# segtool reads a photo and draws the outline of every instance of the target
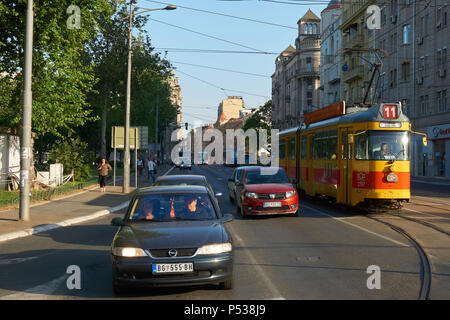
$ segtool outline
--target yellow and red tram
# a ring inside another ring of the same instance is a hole
[[[334,199],[337,203],[352,206],[363,206],[370,209],[393,209],[398,208],[410,199],[410,168],[409,143],[411,131],[411,125],[407,116],[403,114],[401,104],[380,104],[367,108],[354,108],[345,110],[345,103],[340,103],[305,115],[305,122],[302,126],[279,132],[279,162],[297,188],[312,196],[324,196]],[[334,116],[332,110],[336,110],[342,115]]]

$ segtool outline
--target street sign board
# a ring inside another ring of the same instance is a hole
[[[111,148],[123,149],[124,147],[124,143],[125,139],[124,134],[124,127],[116,126],[112,126]],[[129,135],[130,145],[130,149],[135,149],[135,141],[137,145],[137,149],[140,149],[140,137],[139,128],[135,127],[130,127]],[[136,140],[135,135],[136,133],[137,138]]]

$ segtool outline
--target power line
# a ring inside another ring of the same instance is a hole
[[[210,38],[220,41],[224,42],[238,46],[255,51],[258,51],[262,53],[266,53],[266,51],[261,50],[257,49],[241,44],[231,41],[214,36],[209,35],[204,33],[193,30],[179,26],[165,22],[151,18],[148,18],[149,20],[157,22],[174,27],[180,29]]]
[[[212,83],[201,79],[186,73],[182,71],[177,68],[176,71],[186,75],[204,83],[214,87],[218,89],[223,91],[226,90],[228,91],[241,93],[249,95],[262,97],[267,98],[271,98],[268,96],[242,91],[226,88],[221,87]]]
[[[236,19],[263,24],[264,24],[281,27],[290,29],[297,30],[297,28],[279,24],[263,21],[247,18],[230,15],[202,9],[194,8],[179,5],[175,5],[179,8],[187,9],[189,10],[201,12],[216,15],[223,16]],[[144,0],[146,1],[156,3],[169,5],[169,3],[162,2],[158,1],[148,0]]]
[[[209,69],[236,73],[249,75],[267,78],[272,78],[269,76],[261,74],[257,74],[245,72],[234,70],[219,68],[208,66],[194,64],[182,62],[175,61],[171,60],[170,62],[172,63],[181,64],[198,67]]]
[[[224,50],[203,49],[189,48],[154,48],[155,51],[181,52],[198,53],[211,53],[242,54],[254,54],[275,55],[279,55],[279,53],[271,52],[250,51],[246,51]]]

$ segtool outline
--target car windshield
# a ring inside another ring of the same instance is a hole
[[[255,184],[276,183],[290,183],[289,179],[283,169],[270,170],[268,167],[266,170],[251,171],[247,172],[245,179],[245,184]]]
[[[355,157],[359,160],[409,160],[408,144],[409,138],[408,131],[368,131],[355,137],[356,144],[355,149]]]
[[[164,194],[155,194],[157,193],[140,196],[136,198],[133,204],[127,219],[134,221],[161,221],[184,220],[205,220],[216,219],[217,215],[208,195],[209,194],[203,193]]]

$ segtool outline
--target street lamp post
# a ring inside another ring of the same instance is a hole
[[[169,5],[163,8],[149,9],[144,10],[133,14],[133,4],[137,0],[130,0],[129,30],[128,31],[128,65],[127,76],[126,99],[125,119],[124,150],[124,159],[123,188],[122,193],[129,193],[130,175],[130,147],[129,134],[130,126],[131,92],[131,76],[132,54],[132,30],[133,16],[141,14],[146,12],[160,10],[175,10],[177,6]]]
[[[21,135],[20,166],[20,195],[19,220],[28,221],[29,217],[30,189],[30,172],[32,152],[31,146],[32,104],[32,69],[33,23],[33,0],[28,0],[26,16],[26,29],[24,53],[24,63],[23,74],[24,72],[23,97],[22,126]]]

